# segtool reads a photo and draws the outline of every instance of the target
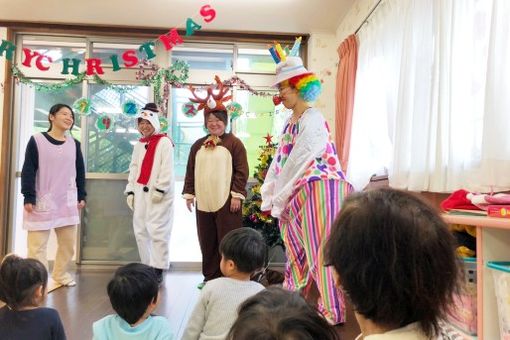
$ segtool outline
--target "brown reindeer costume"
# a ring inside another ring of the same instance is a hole
[[[249,171],[246,150],[242,142],[231,133],[224,133],[220,136],[208,135],[198,140],[192,145],[188,159],[183,192],[183,199],[195,199],[198,236],[202,254],[202,269],[205,282],[221,276],[220,265],[219,243],[228,232],[242,226],[242,210],[231,212],[231,198],[246,199],[246,185]],[[194,88],[190,87],[193,95],[192,101],[199,104],[198,109],[204,109],[204,123],[207,127],[208,116],[213,115],[227,126],[228,122],[228,115],[223,103],[231,98],[231,96],[225,96],[229,88],[225,88],[217,75],[215,78],[219,92],[214,94],[215,86],[211,85],[207,90],[206,98],[199,98],[196,94]]]

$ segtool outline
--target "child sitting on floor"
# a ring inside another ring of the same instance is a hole
[[[0,264],[0,298],[6,305],[0,309],[0,338],[6,340],[29,339],[52,340],[65,340],[66,336],[61,320],[57,311],[51,308],[40,307],[45,298],[48,278],[48,274],[43,264],[35,259],[24,259],[14,255],[7,255]]]
[[[113,308],[117,314],[107,316],[93,323],[93,340],[101,340],[140,339],[163,340],[174,339],[167,319],[160,316],[152,316],[151,314],[158,305],[159,289],[158,278],[154,268],[140,263],[132,263],[117,269],[113,278],[109,283],[107,287],[108,295]]]
[[[264,289],[263,285],[250,280],[251,275],[264,266],[267,256],[267,248],[264,240],[260,233],[250,228],[240,228],[229,232],[222,240],[219,248],[221,255],[220,269],[224,276],[207,282],[202,290],[198,301],[191,315],[181,340],[214,339],[224,339],[236,318],[238,306],[248,298]]]

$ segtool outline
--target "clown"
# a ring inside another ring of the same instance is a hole
[[[169,243],[173,220],[174,177],[173,179],[173,144],[166,134],[160,134],[160,125],[157,105],[149,102],[137,115],[138,129],[143,136],[134,147],[129,170],[128,183],[125,190],[128,205],[133,212],[133,227],[140,257],[142,263],[154,267],[161,283],[163,276],[163,271],[169,267]]]
[[[225,132],[228,122],[228,114],[223,102],[229,100],[232,96],[225,96],[229,88],[224,88],[220,79],[216,76],[217,87],[219,91],[215,93],[215,88],[211,85],[207,90],[206,98],[200,98],[195,94],[195,90],[190,88],[194,97],[190,100],[199,104],[198,109],[204,109],[205,126],[210,134],[199,139],[192,145],[188,159],[183,192],[183,196],[190,212],[195,205],[199,243],[202,253],[202,270],[204,277],[204,283],[200,284],[199,289],[206,282],[221,276],[220,265],[221,257],[218,250],[220,242],[228,232],[242,226],[242,202],[246,196],[246,187],[249,171],[246,150],[242,142],[231,133]]]
[[[331,268],[324,266],[323,249],[331,230],[331,226],[345,196],[352,191],[352,187],[345,181],[327,123],[320,111],[310,106],[308,103],[316,100],[321,90],[321,84],[315,75],[307,70],[297,55],[299,39],[287,57],[279,44],[270,50],[277,63],[275,87],[278,87],[281,101],[286,108],[292,110],[292,115],[287,121],[279,141],[279,146],[261,188],[262,203],[261,211],[270,211],[272,216],[279,219],[279,226],[286,249],[287,261],[286,265],[284,287],[290,290],[302,290],[305,297],[314,283],[319,293],[318,309],[332,325],[345,322],[345,307],[343,293],[334,287],[333,274]]]

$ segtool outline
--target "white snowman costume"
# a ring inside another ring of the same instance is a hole
[[[125,190],[128,204],[133,211],[133,227],[140,257],[142,263],[160,269],[169,269],[169,244],[173,221],[174,183],[173,164],[173,142],[165,135],[159,134],[160,126],[158,113],[144,108],[137,116],[137,121],[144,119],[148,120],[155,129],[154,134],[147,138],[143,138],[134,146],[129,171],[128,183]],[[153,150],[153,158],[152,167],[145,166],[145,171],[142,175],[143,162],[146,155],[151,153],[149,149]],[[155,149],[151,143],[156,143]],[[143,184],[144,180],[148,183]]]

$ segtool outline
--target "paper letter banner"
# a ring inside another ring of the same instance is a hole
[[[154,50],[156,42],[160,41],[164,46],[167,51],[184,42],[176,27],[169,29],[168,33],[159,36],[156,40],[143,43],[137,49],[124,51],[121,55],[112,54],[108,58],[112,65],[112,70],[115,72],[121,69],[120,61],[127,68],[134,67],[140,63],[141,59],[146,60],[150,60],[156,57]],[[53,61],[49,55],[41,54],[40,52],[31,50],[27,48],[23,48],[24,57],[22,59],[22,65],[29,68],[35,64],[36,68],[41,71],[48,71]],[[61,75],[66,75],[71,74],[77,77],[80,73],[80,64],[83,60],[63,56],[58,60],[62,67]],[[98,58],[88,58],[84,60],[86,68],[86,76],[103,75],[102,60]],[[0,57],[4,57],[13,63],[16,50],[16,46],[13,42],[1,39],[0,48]],[[216,17],[216,10],[209,5],[203,5],[198,12],[206,23],[213,21]],[[185,24],[185,35],[190,36],[203,27],[192,18],[187,18]],[[145,56],[139,55],[136,52],[142,52]],[[12,67],[18,67],[14,64]]]

